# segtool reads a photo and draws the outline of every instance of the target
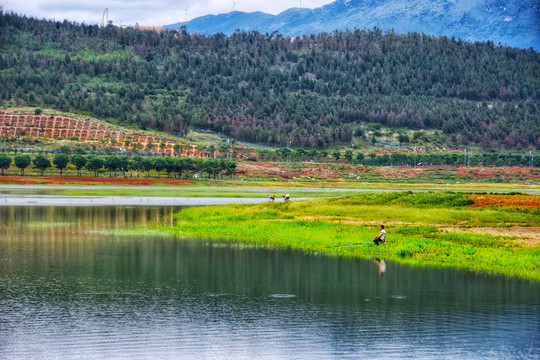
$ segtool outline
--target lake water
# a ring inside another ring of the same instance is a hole
[[[540,283],[476,274],[465,271],[430,268],[412,268],[385,261],[385,273],[380,275],[380,265],[374,261],[311,256],[296,252],[237,247],[200,240],[185,240],[147,236],[120,236],[102,230],[130,228],[134,223],[152,221],[172,222],[173,207],[0,207],[0,359],[343,359],[376,358],[447,359],[536,359],[540,358]]]

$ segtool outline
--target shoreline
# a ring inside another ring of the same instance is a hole
[[[458,268],[490,275],[502,275],[540,282],[539,242],[535,240],[526,241],[528,235],[520,229],[527,228],[531,231],[537,229],[537,211],[532,208],[468,208],[471,200],[460,194],[381,193],[377,194],[361,194],[340,198],[315,199],[303,202],[189,208],[177,213],[175,225],[156,223],[137,231],[153,230],[181,237],[211,239],[219,243],[244,243],[273,248],[293,249],[316,255],[374,259],[379,258],[413,266],[429,266]],[[379,233],[378,224],[387,224],[388,244],[373,246],[372,239]],[[512,229],[504,234],[479,233],[480,229],[493,230],[502,224]]]
[[[309,184],[297,184],[283,183],[269,184],[261,182],[235,184],[225,183],[221,186],[213,184],[209,185],[204,183],[196,184],[182,184],[177,186],[164,184],[150,185],[131,185],[127,184],[117,185],[113,184],[109,185],[101,183],[93,185],[89,184],[16,184],[0,182],[0,195],[4,192],[14,191],[41,190],[152,190],[175,191],[209,191],[213,190],[232,191],[245,191],[260,192],[266,194],[275,192],[290,193],[314,192],[323,193],[367,193],[390,192],[444,192],[494,194],[521,193],[525,195],[540,195],[540,185],[500,185],[496,187],[488,186],[491,184],[481,184],[469,183],[456,185],[452,184],[439,184],[421,183],[412,185],[408,184],[382,183],[356,184],[352,187]]]
[[[174,206],[203,206],[220,205],[243,204],[257,204],[267,202],[267,199],[255,198],[236,198],[232,197],[216,198],[192,197],[163,197],[141,196],[64,196],[42,195],[0,195],[0,206],[65,206],[69,207],[74,206]]]

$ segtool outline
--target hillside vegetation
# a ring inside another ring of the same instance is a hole
[[[0,106],[40,106],[81,113],[123,124],[164,131],[185,136],[189,128],[211,130],[242,140],[266,145],[321,148],[354,142],[365,145],[381,136],[362,124],[379,123],[392,129],[415,129],[419,136],[403,136],[402,143],[422,145],[422,133],[417,130],[436,129],[442,146],[459,147],[477,144],[485,148],[502,147],[519,149],[537,147],[540,135],[540,55],[534,51],[495,46],[491,43],[469,43],[443,37],[438,38],[412,33],[407,35],[383,34],[380,30],[345,32],[288,38],[277,35],[240,32],[228,37],[221,34],[205,37],[176,31],[156,32],[135,29],[55,22],[23,17],[9,13],[0,13]]]

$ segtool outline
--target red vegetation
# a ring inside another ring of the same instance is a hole
[[[479,168],[473,167],[468,168],[466,167],[461,167],[456,170],[456,177],[464,177],[471,176],[477,178],[491,178],[495,177],[506,178],[516,178],[521,176],[536,179],[540,179],[540,173],[534,169],[527,167],[517,167],[519,166],[511,167],[480,167]]]
[[[539,208],[540,206],[540,196],[528,195],[480,195],[468,194],[470,195],[465,195],[476,202],[475,204],[468,206],[471,207],[501,206],[517,206]]]

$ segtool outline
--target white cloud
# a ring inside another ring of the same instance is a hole
[[[248,12],[260,11],[275,14],[292,7],[301,7],[316,8],[333,1],[331,0],[276,0],[272,1],[264,0],[237,1],[233,0],[205,0],[201,1],[187,0],[155,0],[151,1],[139,0],[39,0],[26,1],[16,0],[2,0],[3,11],[11,11],[33,17],[61,20],[67,19],[71,21],[84,22],[91,24],[101,22],[104,9],[108,7],[109,19],[117,25],[125,24],[132,25],[136,23],[143,25],[162,25],[185,21],[187,8],[187,19],[210,14],[226,13],[234,10]]]

